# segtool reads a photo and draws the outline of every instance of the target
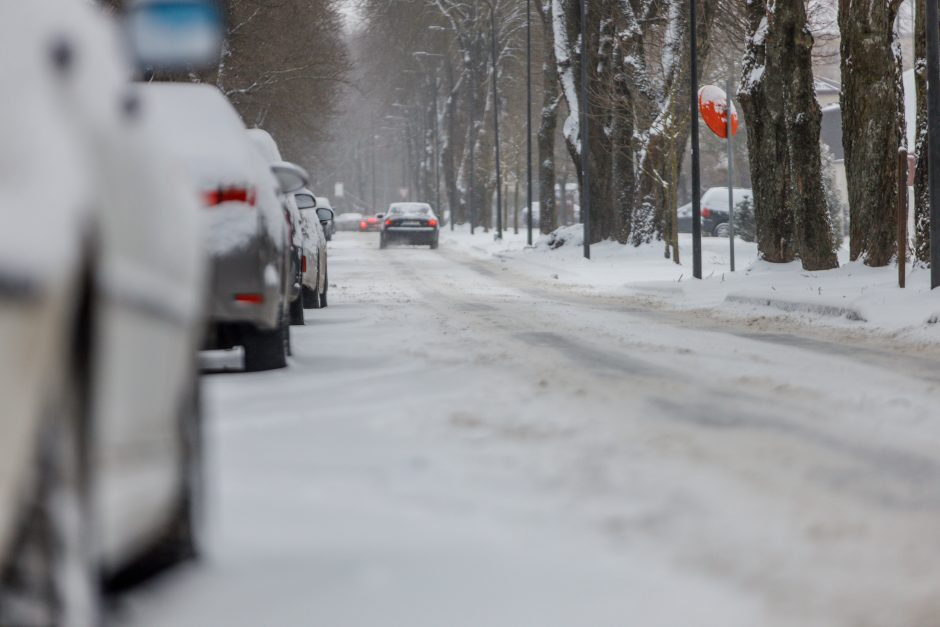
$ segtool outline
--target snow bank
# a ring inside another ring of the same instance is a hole
[[[534,247],[526,247],[524,228],[517,235],[509,231],[501,243],[479,230],[472,237],[466,227],[442,231],[442,246],[500,263],[505,268],[538,281],[586,293],[643,297],[674,309],[701,310],[727,317],[753,318],[776,315],[811,324],[822,324],[905,338],[920,343],[940,343],[940,293],[929,290],[929,269],[909,267],[906,290],[897,288],[897,267],[870,268],[856,262],[848,262],[848,250],[840,251],[841,268],[820,272],[805,272],[799,263],[773,264],[758,260],[756,244],[735,240],[737,272],[730,272],[729,240],[722,238],[703,238],[703,281],[693,280],[691,265],[691,234],[680,235],[680,265],[665,257],[662,241],[637,248],[607,241],[591,247],[592,260],[583,259],[581,224],[561,228],[546,237],[537,233]]]

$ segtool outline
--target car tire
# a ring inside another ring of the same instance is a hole
[[[243,339],[244,355],[244,369],[248,372],[256,372],[277,369],[287,367],[286,359],[289,347],[289,327],[281,317],[281,322],[278,328],[271,330],[263,330],[255,328],[246,331]]]
[[[101,584],[95,558],[91,490],[89,437],[78,376],[67,376],[60,395],[55,394],[40,428],[35,458],[37,467],[36,480],[10,546],[15,548],[4,564],[0,565],[0,625],[99,625],[102,617]]]
[[[304,301],[303,294],[300,294],[295,300],[290,303],[290,325],[295,326],[302,326],[305,324],[304,315]]]
[[[314,290],[306,286],[302,288],[303,307],[307,309],[315,309],[319,308],[319,294]]]
[[[438,249],[439,243],[438,239],[436,238],[431,242],[430,247],[432,249]]]
[[[715,237],[719,237],[728,238],[730,235],[730,226],[728,222],[724,222],[717,225],[714,229],[713,233]]]
[[[379,248],[382,249],[386,249],[387,247],[387,240],[383,233],[381,236],[380,234],[380,241]]]
[[[319,298],[320,308],[325,308],[328,306],[327,295],[329,287],[329,282],[328,271],[326,271],[324,279],[324,287],[322,293],[320,293]]]

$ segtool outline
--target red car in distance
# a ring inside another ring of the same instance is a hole
[[[359,223],[359,232],[377,232],[381,230],[382,220],[384,218],[384,214],[377,214],[373,216],[364,216]]]

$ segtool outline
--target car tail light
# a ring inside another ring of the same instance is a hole
[[[702,208],[701,211],[701,217],[705,218],[709,218],[711,217],[713,212],[710,208]]]
[[[384,226],[390,226],[391,224],[391,220],[389,219],[387,219],[384,224],[386,225]]]
[[[234,295],[234,300],[239,303],[246,304],[259,305],[264,303],[264,298],[263,294],[257,293],[242,293]]]
[[[228,187],[224,188],[220,188],[203,193],[203,198],[204,206],[209,207],[219,205],[226,202],[241,202],[255,207],[257,196],[254,188],[236,187]]]
[[[301,268],[302,272],[306,273],[307,271],[307,259],[305,255],[303,255],[301,261]]]
[[[439,224],[438,223],[436,219],[429,219],[427,224],[428,224],[429,227],[435,227]]]
[[[360,223],[360,227],[361,229],[365,229],[367,228],[367,224],[366,221],[361,221]]]
[[[373,217],[371,217],[367,219],[369,224],[374,224],[378,222],[377,218]]]

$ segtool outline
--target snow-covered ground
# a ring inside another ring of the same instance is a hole
[[[680,266],[665,258],[662,242],[638,248],[607,242],[592,246],[592,260],[584,260],[580,224],[562,230],[571,240],[559,249],[550,249],[545,238],[535,233],[535,247],[527,248],[525,232],[507,232],[502,242],[494,241],[492,233],[471,235],[466,227],[444,232],[446,243],[481,258],[496,259],[511,270],[543,283],[556,282],[586,293],[648,297],[674,309],[701,310],[726,317],[749,318],[786,315],[791,322],[838,327],[864,334],[875,334],[919,344],[940,344],[940,290],[930,292],[928,268],[908,266],[907,288],[899,290],[897,267],[869,268],[858,262],[848,262],[848,250],[840,250],[840,269],[821,272],[804,272],[799,263],[775,264],[758,261],[756,245],[736,239],[736,272],[730,272],[729,239],[703,238],[703,281],[692,279],[691,235],[680,235]]]
[[[379,251],[377,236],[340,233],[331,244],[330,308],[308,312],[308,327],[293,329],[294,354],[288,371],[207,377],[213,491],[207,557],[200,565],[171,574],[120,601],[114,623],[136,627],[443,627],[891,627],[935,624],[940,608],[940,353],[927,345],[899,350],[848,329],[822,328],[771,318],[742,322],[662,305],[617,276],[627,264],[598,246],[593,263],[562,263],[555,253],[494,250],[483,238],[445,237],[440,250],[397,248]],[[678,271],[651,258],[636,260],[670,286]],[[707,242],[708,275],[721,266],[715,240]],[[584,288],[592,270],[602,288]]]

